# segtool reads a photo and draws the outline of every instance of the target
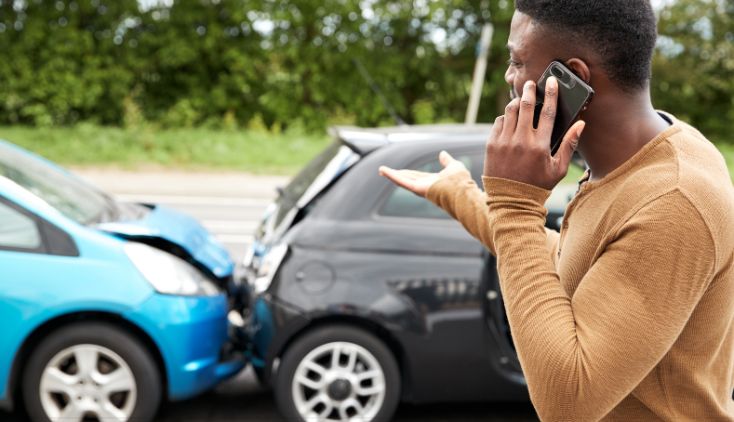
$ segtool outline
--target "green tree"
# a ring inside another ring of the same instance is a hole
[[[0,111],[3,121],[46,125],[72,123],[79,120],[91,119],[104,123],[120,123],[123,97],[129,92],[134,73],[126,65],[129,57],[120,35],[124,34],[126,26],[136,18],[137,4],[136,0],[87,0],[65,1],[29,0],[27,1],[0,1],[0,51],[5,52],[0,64]]]
[[[652,89],[656,106],[671,112],[692,123],[708,136],[731,143],[734,139],[730,134],[734,121],[734,39],[734,2],[730,0],[679,0],[665,7],[661,12],[659,25],[660,39],[654,62]]]
[[[267,62],[260,47],[261,38],[252,26],[251,1],[239,0],[186,0],[174,2],[170,8],[162,6],[150,9],[143,14],[141,25],[136,28],[140,39],[139,55],[140,63],[136,70],[136,85],[139,90],[137,97],[149,119],[162,121],[173,126],[189,126],[206,122],[207,118],[221,121],[226,115],[235,116],[240,123],[245,123],[256,114],[257,102],[264,89],[259,75],[266,72]]]

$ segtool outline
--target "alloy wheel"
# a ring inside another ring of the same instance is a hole
[[[386,385],[384,372],[375,356],[362,346],[348,342],[331,342],[320,346],[308,353],[297,366],[292,383],[292,395],[296,409],[302,418],[307,421],[371,421],[380,410],[385,399]]]
[[[91,344],[78,344],[62,350],[52,357],[42,372],[39,388],[40,399],[44,411],[51,421],[84,421],[97,419],[99,421],[128,421],[135,407],[137,391],[135,378],[128,364],[117,354],[108,348]]]

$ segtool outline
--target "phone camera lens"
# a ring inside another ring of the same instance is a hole
[[[551,73],[557,78],[561,79],[564,75],[563,71],[558,67],[555,66],[551,68]]]

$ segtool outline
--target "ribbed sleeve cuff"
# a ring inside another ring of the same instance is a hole
[[[426,199],[439,206],[441,206],[443,197],[447,194],[451,193],[456,190],[458,186],[473,182],[473,180],[468,172],[460,172],[440,179],[432,185],[430,187],[426,194]]]
[[[552,191],[535,186],[520,182],[502,178],[490,177],[482,176],[482,181],[490,202],[495,198],[513,198],[525,200],[529,200],[543,206],[550,195]]]

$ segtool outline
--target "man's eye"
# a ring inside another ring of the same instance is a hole
[[[510,58],[509,60],[508,58],[507,64],[510,66],[516,67],[520,67],[521,65],[522,64]]]

